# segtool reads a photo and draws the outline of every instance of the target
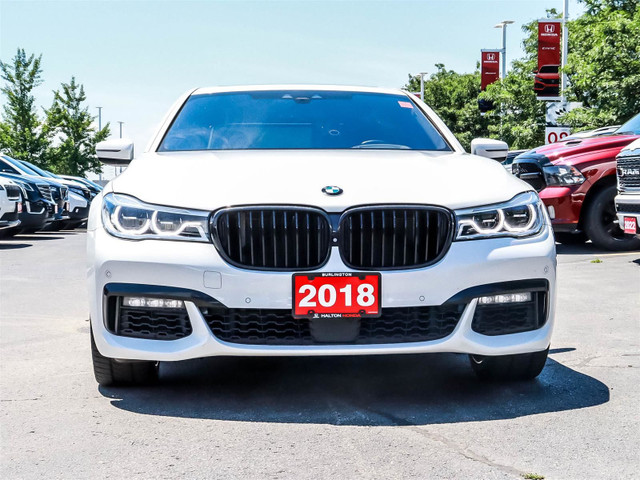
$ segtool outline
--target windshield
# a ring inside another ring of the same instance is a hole
[[[615,133],[620,134],[629,134],[640,135],[640,114],[638,114],[632,118],[625,123],[617,129]]]
[[[25,161],[21,161],[22,165],[34,171],[38,175],[45,177],[54,178],[59,178],[51,173],[43,170],[29,162]]]
[[[332,91],[260,91],[194,95],[189,98],[176,117],[157,151],[271,149],[404,149],[450,151],[450,147],[429,120],[406,95]]]
[[[558,73],[558,66],[556,65],[543,65],[545,66],[541,66],[539,70],[539,73]]]
[[[18,161],[12,158],[7,156],[1,157],[8,163],[12,166],[23,175],[42,176],[42,175]]]

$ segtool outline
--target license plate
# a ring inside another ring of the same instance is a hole
[[[293,274],[293,318],[350,318],[377,317],[381,315],[380,295],[381,289],[381,273],[358,273],[343,272],[339,273]]]
[[[628,234],[636,234],[637,228],[637,221],[635,217],[624,217],[624,232]]]

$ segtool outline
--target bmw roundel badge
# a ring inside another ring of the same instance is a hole
[[[327,186],[323,188],[322,187],[322,192],[328,195],[335,196],[335,195],[339,195],[344,192],[343,191],[342,189],[336,186]]]

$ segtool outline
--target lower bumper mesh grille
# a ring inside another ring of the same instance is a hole
[[[186,309],[174,309],[162,311],[157,309],[139,308],[126,308],[120,307],[119,311],[118,320],[115,327],[115,334],[130,337],[163,340],[173,340],[186,337],[192,332],[191,324]]]
[[[640,204],[626,204],[618,203],[617,205],[616,203],[616,208],[619,213],[640,213]]]
[[[213,334],[220,340],[232,343],[262,345],[308,345],[331,343],[315,340],[310,319],[294,319],[291,314],[291,310],[269,309],[230,309],[215,307],[201,307],[201,311]],[[385,308],[381,317],[358,320],[355,339],[332,343],[349,344],[384,344],[428,341],[443,338],[451,334],[457,325],[465,306],[464,303],[434,307]],[[323,320],[316,320],[316,329]],[[353,318],[345,321],[353,322]]]
[[[542,327],[546,321],[547,316],[546,299],[546,292],[532,292],[533,297],[531,301],[522,303],[517,303],[482,305],[478,304],[475,311],[472,323],[472,328],[475,332],[490,336],[502,335],[525,332],[535,330]]]

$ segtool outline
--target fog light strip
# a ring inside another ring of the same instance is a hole
[[[184,302],[180,300],[159,298],[137,297],[123,297],[123,306],[128,307],[136,307],[159,308],[164,308],[175,309],[184,308]]]
[[[531,292],[523,292],[521,293],[502,294],[496,295],[479,297],[478,303],[483,305],[492,304],[517,303],[529,302],[532,298]]]

